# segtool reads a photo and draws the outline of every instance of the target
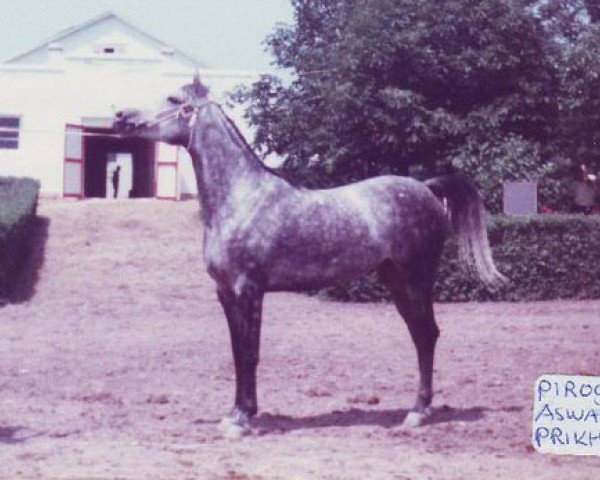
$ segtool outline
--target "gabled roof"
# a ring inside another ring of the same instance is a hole
[[[95,25],[111,19],[114,19],[130,28],[140,34],[166,47],[173,47],[177,53],[188,61],[199,67],[204,65],[195,58],[175,47],[170,43],[165,42],[153,35],[143,30],[111,11],[108,11],[87,21],[72,27],[66,29],[47,39],[40,44],[6,60],[5,63],[11,63],[16,62],[38,50],[46,49],[50,44],[55,43]]]

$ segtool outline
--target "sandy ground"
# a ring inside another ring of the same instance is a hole
[[[30,265],[18,288],[17,303],[0,309],[0,478],[238,479],[550,479],[591,479],[598,475],[600,458],[540,455],[531,448],[529,441],[534,380],[542,373],[599,374],[600,302],[552,302],[517,304],[439,304],[436,310],[442,333],[437,356],[435,409],[431,424],[411,431],[399,426],[414,399],[417,376],[415,352],[405,328],[390,305],[341,305],[294,294],[267,295],[259,381],[260,412],[252,436],[238,440],[221,439],[215,424],[229,408],[233,397],[233,370],[225,321],[201,259],[201,228],[195,202],[173,203],[144,200],[126,201],[43,202],[40,206],[39,240]]]

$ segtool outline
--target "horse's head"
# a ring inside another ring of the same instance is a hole
[[[199,107],[207,103],[208,88],[201,81],[197,74],[191,83],[184,86],[172,95],[169,95],[155,111],[131,108],[121,110],[116,113],[113,125],[116,130],[125,135],[142,137],[178,145],[185,145],[189,141],[192,118]]]

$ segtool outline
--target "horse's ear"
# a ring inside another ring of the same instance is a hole
[[[192,87],[195,96],[200,97],[205,97],[208,95],[209,89],[204,85],[200,79],[200,77],[198,72],[197,70],[193,78]]]

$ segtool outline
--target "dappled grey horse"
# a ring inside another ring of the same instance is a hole
[[[405,419],[404,425],[419,426],[430,413],[434,350],[439,331],[434,318],[432,290],[443,245],[451,226],[457,232],[460,259],[472,267],[485,283],[494,284],[502,278],[492,261],[485,225],[485,213],[480,196],[470,184],[458,176],[442,176],[422,183],[410,178],[395,176],[382,176],[336,188],[316,190],[295,187],[265,167],[252,151],[234,124],[218,104],[207,98],[208,90],[196,76],[193,82],[165,100],[158,113],[129,109],[117,113],[115,127],[125,135],[139,136],[186,147],[191,156],[196,176],[204,227],[204,258],[209,273],[216,283],[217,293],[228,321],[236,373],[235,406],[220,424],[227,434],[238,435],[248,431],[250,418],[257,413],[256,372],[258,362],[263,299],[265,292],[315,289],[350,280],[375,269],[389,288],[395,305],[406,323],[417,350],[420,380],[416,403]],[[441,201],[446,199],[450,222]]]

